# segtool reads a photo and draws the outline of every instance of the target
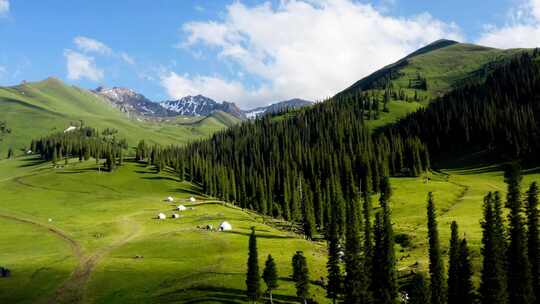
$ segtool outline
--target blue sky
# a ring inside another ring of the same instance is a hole
[[[540,46],[540,0],[456,0],[452,1],[398,0],[355,1],[351,0],[283,0],[279,1],[231,0],[196,1],[176,0],[71,1],[53,0],[34,1],[16,0],[0,0],[0,85],[13,85],[25,80],[33,81],[55,76],[71,84],[91,89],[100,85],[129,87],[156,101],[191,94],[203,94],[216,99],[236,102],[245,109],[279,100],[296,97],[314,99],[324,98],[373,71],[438,38],[450,38],[504,48]]]

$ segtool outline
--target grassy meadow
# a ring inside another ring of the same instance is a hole
[[[0,161],[1,182],[0,187],[0,223],[5,227],[0,237],[0,264],[12,270],[12,278],[0,280],[0,302],[5,303],[73,303],[244,303],[245,272],[249,232],[252,225],[257,228],[261,272],[267,255],[272,254],[278,264],[281,287],[275,293],[275,298],[282,302],[291,302],[295,293],[293,284],[288,278],[291,272],[290,259],[297,250],[304,251],[311,269],[311,278],[316,280],[325,275],[325,244],[308,242],[294,234],[278,230],[263,223],[262,217],[219,203],[193,204],[194,209],[183,212],[180,219],[156,220],[156,215],[161,211],[171,216],[176,205],[162,201],[170,195],[184,202],[192,196],[202,199],[197,188],[186,182],[181,183],[168,173],[157,174],[140,164],[128,163],[113,174],[96,172],[94,162],[82,163],[75,161],[65,169],[51,169],[49,164],[42,164],[31,158]],[[232,232],[211,232],[197,227],[212,224],[215,228],[225,219],[233,225]],[[315,298],[324,301],[324,290],[313,284],[312,289]]]
[[[244,293],[248,238],[251,226],[257,228],[261,272],[267,255],[271,253],[278,263],[280,288],[274,294],[278,303],[295,302],[294,284],[289,279],[291,272],[290,259],[297,250],[304,250],[311,272],[313,297],[320,303],[327,303],[323,290],[316,282],[326,275],[326,248],[324,243],[306,241],[293,233],[278,229],[267,219],[200,195],[199,188],[187,182],[180,182],[169,172],[156,173],[142,164],[128,162],[115,173],[96,172],[93,161],[80,163],[74,160],[65,169],[54,169],[48,164],[31,157],[0,161],[0,223],[3,229],[0,239],[0,265],[12,269],[12,278],[0,279],[0,302],[5,303],[177,303],[247,303]],[[412,243],[407,246],[396,245],[399,270],[404,273],[414,270],[425,270],[427,266],[426,217],[425,209],[427,192],[434,191],[443,253],[447,251],[451,220],[456,220],[471,245],[476,274],[480,269],[479,251],[481,235],[480,224],[482,200],[487,191],[505,191],[501,169],[495,165],[477,168],[451,169],[429,173],[429,178],[392,178],[393,196],[393,220],[396,233],[408,235]],[[216,227],[225,220],[234,225],[231,232],[213,232],[199,228],[210,224]],[[179,220],[170,217],[179,203],[195,209],[182,212]],[[523,185],[540,179],[540,175],[534,170],[526,172]],[[205,203],[188,204],[187,199],[192,196]],[[164,212],[169,218],[164,220],[154,219],[159,212]],[[163,200],[170,195],[179,201],[169,204]]]

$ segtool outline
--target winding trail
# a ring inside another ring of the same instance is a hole
[[[22,223],[31,225],[38,228],[46,230],[51,233],[70,244],[74,255],[78,259],[80,259],[82,255],[81,251],[81,247],[79,243],[64,232],[62,230],[25,218],[13,215],[5,214],[0,213],[0,218],[8,220],[15,221]]]
[[[438,217],[441,217],[445,215],[451,211],[460,203],[464,201],[465,197],[469,194],[470,190],[470,186],[465,184],[462,184],[452,180],[452,175],[446,172],[442,171],[435,171],[446,176],[446,182],[453,184],[461,188],[462,189],[461,191],[448,207],[441,210],[440,214],[438,214]]]
[[[131,226],[129,230],[125,236],[113,243],[98,250],[93,254],[85,256],[81,258],[79,264],[72,273],[70,277],[56,290],[51,301],[55,303],[83,303],[86,286],[92,273],[101,260],[113,250],[122,246],[136,237],[141,229],[140,225],[129,218],[141,212],[122,217],[121,223],[125,223]]]

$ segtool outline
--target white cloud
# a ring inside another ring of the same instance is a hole
[[[273,93],[265,86],[255,89],[246,89],[242,83],[238,81],[227,81],[218,77],[210,76],[199,76],[191,77],[188,75],[179,75],[173,72],[168,72],[161,75],[161,84],[166,90],[169,97],[177,99],[189,95],[195,95],[202,94],[217,101],[232,101],[237,102],[240,107],[246,109],[252,107],[251,100],[260,101],[268,100],[273,97]]]
[[[532,13],[535,18],[540,21],[540,0],[531,0]]]
[[[102,80],[104,76],[104,72],[96,66],[94,58],[78,52],[68,49],[63,52],[67,62],[68,78],[71,80],[79,80],[85,78],[95,82]]]
[[[408,18],[388,17],[372,6],[350,0],[282,0],[276,8],[268,3],[252,7],[236,2],[227,7],[226,15],[222,21],[191,22],[183,25],[187,37],[181,44],[183,48],[202,46],[216,48],[219,52],[219,58],[233,62],[240,67],[240,72],[253,75],[265,84],[255,88],[244,88],[236,82],[221,79],[220,83],[235,88],[236,99],[229,100],[254,106],[276,100],[295,97],[318,99],[335,94],[357,80],[426,44],[441,38],[462,39],[458,28],[453,24],[448,24],[435,19],[426,13]],[[177,75],[185,92],[195,92],[208,95],[216,90],[208,84],[217,82],[218,78],[201,76],[191,78]],[[185,94],[180,89],[168,90],[172,97]]]
[[[82,51],[85,52],[89,52],[87,53],[93,52],[105,55],[108,55],[112,54],[112,49],[105,44],[95,39],[94,39],[87,37],[81,36],[77,36],[74,40],[75,45]]]
[[[128,53],[123,52],[118,56],[125,62],[131,65],[134,65],[135,63],[135,62],[134,58],[127,54]]]
[[[540,46],[540,0],[526,0],[522,4],[512,10],[507,24],[501,27],[492,26],[488,26],[486,31],[482,34],[477,43],[483,45],[500,48],[531,48]]]
[[[9,0],[0,0],[0,16],[4,15],[8,13],[10,9],[10,4]]]

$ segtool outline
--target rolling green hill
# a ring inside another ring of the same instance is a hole
[[[381,112],[379,120],[367,121],[373,129],[392,123],[426,105],[435,98],[443,95],[460,86],[473,82],[483,81],[490,71],[507,61],[515,55],[523,51],[522,49],[514,49],[504,50],[446,40],[439,40],[418,50],[398,61],[383,68],[360,80],[341,92],[337,96],[345,96],[360,91],[382,95],[386,89],[390,88],[395,92],[401,91],[410,100],[406,101],[399,96],[388,104],[389,112]],[[416,88],[415,83],[419,77],[425,80],[427,88]],[[418,100],[413,100],[415,95],[419,96]]]
[[[395,63],[391,64],[358,81],[341,93],[347,93],[357,90],[381,90],[390,85],[404,90],[410,95],[416,90],[410,87],[409,82],[415,80],[419,75],[427,80],[427,90],[417,89],[422,95],[426,96],[428,100],[446,93],[457,86],[461,86],[470,81],[482,80],[493,67],[505,61],[513,55],[523,50],[517,49],[504,50],[446,40],[440,40],[416,51]]]
[[[0,157],[4,157],[10,146],[18,152],[29,145],[30,140],[55,132],[63,131],[72,124],[79,124],[81,120],[86,125],[99,129],[111,128],[118,130],[121,137],[125,137],[131,146],[135,146],[139,140],[143,139],[149,143],[170,144],[183,144],[191,140],[198,139],[209,135],[216,131],[238,123],[239,119],[225,113],[216,113],[205,119],[199,119],[195,122],[187,125],[182,123],[179,119],[173,121],[145,120],[129,117],[93,93],[77,87],[69,86],[54,78],[50,78],[40,82],[23,84],[12,87],[0,88],[0,121],[5,121],[11,130],[0,143]]]

